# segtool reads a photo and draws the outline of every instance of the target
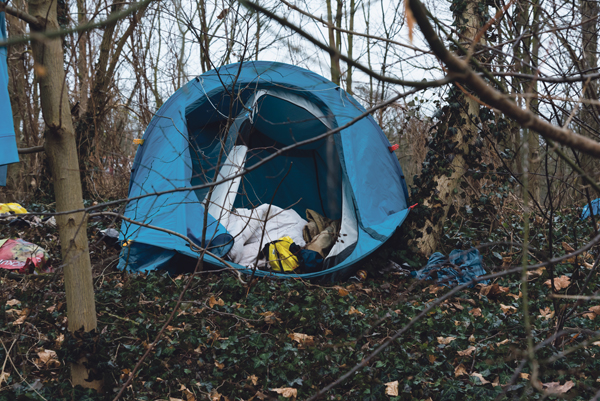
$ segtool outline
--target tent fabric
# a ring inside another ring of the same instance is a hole
[[[8,79],[7,50],[5,46],[0,46],[0,121],[4,121],[0,126],[0,186],[6,186],[7,168],[8,164],[19,162],[11,107],[8,89]],[[5,12],[0,12],[0,40],[4,41],[7,37],[6,31],[5,16]],[[5,3],[8,0],[0,0]]]
[[[235,240],[225,228],[226,222],[203,208],[209,193],[208,184],[231,173],[222,174],[226,160],[235,159],[235,148],[246,146],[244,172],[235,195],[233,207],[251,209],[265,203],[294,210],[302,217],[309,208],[331,219],[342,219],[341,237],[330,257],[325,259],[325,271],[303,274],[284,274],[262,271],[255,271],[257,276],[270,275],[277,277],[316,277],[327,274],[338,278],[371,253],[393,234],[408,215],[408,192],[402,170],[394,153],[388,150],[390,143],[370,115],[354,122],[366,110],[340,87],[316,74],[298,67],[274,62],[248,62],[224,66],[197,77],[173,94],[158,111],[145,132],[143,144],[139,146],[132,169],[126,218],[162,228],[162,232],[128,222],[122,224],[121,237],[129,245],[123,250],[119,268],[134,271],[146,271],[168,267],[176,253],[197,258],[197,249],[175,233],[188,236],[200,247],[204,225],[206,242],[214,256],[206,256],[204,261],[219,266],[230,266],[251,274],[251,269],[216,259],[226,256]],[[153,250],[145,261],[143,250],[152,246],[160,248],[163,252]],[[333,135],[325,136],[328,131],[352,123]],[[285,148],[303,141],[311,141],[289,149]]]

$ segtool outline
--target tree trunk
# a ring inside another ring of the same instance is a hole
[[[326,0],[327,10],[327,20],[329,25],[328,28],[329,46],[332,48],[338,48],[335,40],[334,23],[332,7],[331,0]],[[330,59],[331,66],[330,67],[331,75],[331,79],[336,85],[340,86],[340,72],[339,57],[331,54]]]
[[[350,0],[349,23],[348,31],[353,32],[354,30],[354,20],[356,9],[355,0]],[[352,66],[348,65],[346,75],[346,90],[350,95],[354,95],[353,94]],[[353,60],[353,34],[348,32],[348,57]]]
[[[89,92],[89,74],[87,52],[87,42],[88,36],[87,32],[81,32],[79,35],[78,45],[79,51],[77,58],[77,65],[78,69],[77,73],[79,80],[80,87],[79,94],[79,105],[80,115],[86,112],[87,108]],[[79,25],[83,25],[87,23],[87,18],[85,4],[84,0],[77,0],[78,22]]]
[[[533,75],[537,74],[538,59],[539,55],[539,41],[536,36],[539,30],[539,21],[540,13],[538,0],[534,0],[532,3],[524,2],[521,6],[522,10],[517,19],[517,23],[519,31],[523,31],[530,27],[534,35],[523,38],[522,43],[522,50],[520,55],[516,60],[523,60],[520,70],[523,74]],[[539,135],[534,131],[524,128],[524,130],[528,130],[527,134],[528,142],[528,172],[533,174],[528,175],[529,188],[529,192],[538,203],[540,202],[540,185],[541,181],[538,175],[540,167],[540,163],[539,148],[540,150]],[[538,92],[538,85],[537,81],[530,82],[529,81],[521,83],[521,93],[530,93],[533,95],[528,102],[528,108],[537,114],[539,102],[536,96]]]
[[[8,89],[10,100],[12,106],[13,124],[15,131],[15,135],[18,148],[33,146],[28,143],[27,138],[28,123],[26,112],[28,101],[26,93],[27,79],[26,49],[26,44],[19,44],[8,47],[8,53],[7,62],[9,77],[9,84]],[[20,155],[20,162],[8,165],[8,169],[6,191],[6,199],[0,199],[0,202],[16,202],[25,197],[27,186],[24,174],[28,169],[30,159],[28,155]],[[6,14],[7,28],[11,35],[17,37],[26,34],[26,23],[20,19],[9,14]]]
[[[455,87],[451,92],[450,105],[445,108],[446,113],[445,123],[438,126],[438,133],[430,144],[430,151],[421,175],[415,182],[420,191],[415,201],[419,202],[419,209],[416,213],[412,225],[412,230],[415,237],[412,244],[418,252],[428,257],[434,252],[439,251],[439,246],[445,222],[451,205],[460,181],[464,176],[468,164],[466,159],[470,152],[469,145],[473,143],[478,135],[478,129],[476,124],[479,114],[479,104],[472,98],[463,93],[461,88]],[[480,28],[481,20],[478,10],[479,2],[470,0],[467,5],[464,14],[456,17],[464,28],[461,41],[468,43],[468,47],[473,46],[472,41]]]
[[[32,46],[40,90],[41,107],[46,126],[45,133],[45,149],[51,170],[56,200],[56,211],[61,212],[83,208],[82,192],[74,129],[72,123],[64,72],[62,38],[42,41],[33,41]],[[88,247],[86,214],[79,212],[56,216],[61,244],[61,250],[64,267],[64,276],[67,305],[68,327],[71,332],[81,330],[88,332],[96,329],[97,325],[91,266]],[[52,0],[29,0],[29,12],[38,19],[47,30],[59,29],[57,18],[57,3]],[[74,385],[80,384],[85,387],[96,387],[93,382],[87,382],[87,371],[82,361],[72,364],[72,380]],[[35,31],[35,27],[30,28]]]
[[[591,72],[596,72],[598,65],[597,53],[598,49],[598,17],[600,13],[600,6],[596,0],[581,0],[581,4],[580,8],[582,23],[581,30],[583,57],[583,70]],[[580,119],[590,128],[581,130],[581,134],[597,139],[600,135],[600,107],[593,102],[584,105],[580,113]],[[599,174],[595,158],[585,154],[581,156],[581,164],[583,169],[597,179]],[[598,101],[598,88],[596,80],[591,80],[585,84],[585,90],[583,94],[584,98],[594,101]],[[581,183],[585,186],[585,181]]]

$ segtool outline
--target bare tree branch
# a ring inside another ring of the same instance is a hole
[[[427,18],[427,12],[420,0],[408,0],[414,16],[433,52],[455,75],[456,79],[468,85],[484,102],[501,111],[518,122],[525,128],[530,128],[545,137],[582,152],[600,158],[600,143],[573,132],[565,128],[557,127],[541,119],[530,110],[522,109],[508,98],[490,86],[475,72],[469,66],[466,62],[453,55],[445,46],[433,29]]]

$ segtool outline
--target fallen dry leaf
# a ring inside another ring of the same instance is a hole
[[[184,401],[184,400],[179,398],[169,397],[169,401]]]
[[[289,338],[303,345],[309,346],[314,345],[314,336],[310,336],[305,334],[299,333],[292,333],[288,335]]]
[[[590,320],[594,320],[597,315],[595,313],[591,312],[589,313],[585,313],[584,312],[583,317],[589,318]]]
[[[222,363],[218,363],[220,362],[215,361],[215,366],[220,370],[224,368],[226,366]]]
[[[504,293],[508,293],[510,288],[506,287],[500,286],[497,284],[492,284],[490,285],[485,285],[481,286],[480,291],[480,295],[484,295],[489,298],[492,297],[496,297]]]
[[[508,343],[509,341],[509,339],[506,339],[500,342],[496,343],[497,346],[500,346]]]
[[[600,305],[598,306],[593,306],[588,309],[593,312],[597,315],[600,315]]]
[[[55,342],[57,348],[60,348],[65,338],[64,334],[61,333],[56,339]]]
[[[424,291],[426,290],[431,294],[436,294],[436,293],[444,288],[443,286],[433,285],[431,285],[424,290]]]
[[[518,295],[510,293],[509,293],[506,295],[512,297],[516,300],[520,299],[522,296],[522,292],[518,292],[520,293]]]
[[[248,376],[247,380],[249,380],[253,383],[252,384],[256,386],[258,382],[258,377],[255,375],[252,375]]]
[[[455,369],[454,373],[456,378],[463,375],[468,373],[467,372],[465,367],[463,364],[459,364]]]
[[[214,305],[224,306],[224,302],[221,298],[217,299],[213,296],[211,296],[209,300],[209,305],[211,309],[212,307],[213,309]]]
[[[44,349],[44,350],[37,352],[40,362],[50,368],[60,366],[60,362],[58,360],[57,354],[54,350],[50,350]]]
[[[458,355],[461,356],[469,356],[477,349],[473,346],[469,346],[466,350],[460,351],[458,351]]]
[[[500,304],[501,309],[503,313],[508,314],[515,313],[517,310],[517,308],[513,306],[509,306],[502,304]]]
[[[0,386],[2,385],[3,381],[8,383],[8,380],[6,380],[10,377],[10,373],[6,372],[2,372],[1,374],[0,372]]]
[[[439,344],[449,345],[452,341],[456,340],[456,337],[448,336],[450,337],[437,337],[437,340]]]
[[[542,275],[546,269],[544,267],[537,268],[539,269],[527,271],[527,276],[532,278],[537,277]]]
[[[480,317],[482,316],[482,312],[481,308],[474,308],[469,311],[469,312],[472,316],[476,317]]]
[[[474,343],[476,342],[476,340],[473,334],[468,338],[468,340],[469,342]]]
[[[210,394],[210,400],[213,401],[219,401],[221,399],[221,395],[222,394],[218,393],[214,388]]]
[[[270,390],[276,392],[286,398],[294,397],[294,399],[297,395],[297,389],[291,388],[275,388]]]
[[[13,306],[18,305],[22,302],[16,299],[11,299],[6,302],[7,307],[8,306]]]
[[[270,311],[266,311],[268,312],[260,313],[264,318],[264,321],[269,324],[273,324],[277,322],[279,320],[276,316],[274,312]]]
[[[529,380],[530,375],[526,373],[521,373],[519,374],[520,378],[527,380]]]
[[[349,295],[349,291],[345,288],[338,286],[333,287],[338,290],[338,294],[342,297],[348,296]]]
[[[480,373],[475,372],[470,375],[479,379],[482,385],[490,383],[490,382],[483,377]]]
[[[549,307],[545,307],[544,309],[539,308],[540,313],[539,317],[548,320],[554,317],[555,313]]]
[[[358,310],[353,306],[351,306],[349,311],[348,312],[349,315],[356,314],[364,315],[364,313]]]
[[[24,310],[18,311],[13,309],[11,310],[10,311],[16,311],[18,316],[19,316],[17,320],[16,320],[11,324],[16,325],[20,325],[24,323],[27,318],[29,314],[30,310],[29,308],[25,308]],[[10,312],[9,311],[5,311],[8,312]]]
[[[566,288],[570,285],[570,278],[564,275],[554,279],[554,285],[557,291],[559,291]],[[550,289],[552,285],[551,280],[552,279],[549,279],[544,282],[545,286],[546,284]]]
[[[399,383],[396,379],[396,381],[385,383],[386,389],[385,391],[386,395],[393,396],[397,396],[399,395],[398,391],[398,387]]]
[[[562,242],[561,244],[565,252],[571,253],[575,251],[575,249],[567,243],[566,242]]]
[[[563,394],[567,392],[572,388],[574,387],[574,382],[572,381],[568,381],[564,384],[562,385],[561,386],[559,382],[543,383],[543,388],[547,390],[549,392],[556,394]]]

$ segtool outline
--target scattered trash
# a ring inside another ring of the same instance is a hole
[[[52,227],[56,227],[56,220],[54,216],[52,216],[41,218],[37,215],[19,214],[14,214],[14,212],[0,214],[0,222],[4,223],[10,227],[17,228],[22,228],[41,227],[45,225]]]
[[[0,215],[7,214],[25,214],[29,212],[19,204],[17,203],[0,203]]]
[[[348,279],[349,282],[356,282],[356,283],[365,281],[367,277],[367,272],[364,270],[359,270],[356,274]]]
[[[461,285],[470,283],[475,278],[485,275],[486,273],[482,266],[482,259],[478,250],[474,248],[468,251],[458,250],[453,250],[450,254],[448,258],[438,252],[431,255],[425,268],[418,271],[411,272],[411,276],[420,280],[435,280],[437,283],[448,286]],[[487,284],[490,280],[483,280],[478,282],[482,284]],[[473,283],[470,287],[474,287]]]
[[[98,235],[102,241],[104,241],[107,245],[117,248],[115,249],[120,249],[121,245],[119,239],[119,231],[113,228],[106,228],[108,229],[100,230]]]
[[[581,218],[581,220],[585,220],[586,218],[590,217],[593,212],[593,215],[598,215],[600,212],[600,198],[598,198],[592,201],[591,202],[592,209],[591,213],[589,208],[590,204],[586,204],[583,208]]]
[[[23,274],[36,274],[49,273],[53,271],[51,267],[46,264],[49,258],[48,253],[42,248],[32,243],[19,239],[0,239],[0,268]]]

